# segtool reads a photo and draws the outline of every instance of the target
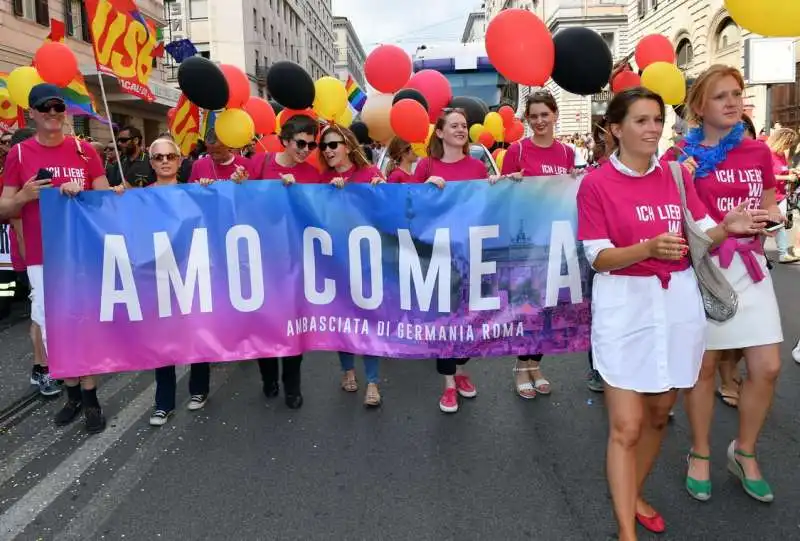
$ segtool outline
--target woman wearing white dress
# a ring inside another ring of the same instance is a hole
[[[710,465],[710,428],[713,414],[716,366],[725,350],[743,349],[748,375],[742,385],[738,404],[739,420],[738,436],[728,447],[728,469],[739,478],[746,493],[759,501],[772,502],[773,494],[769,485],[762,477],[755,455],[757,441],[773,399],[775,385],[780,369],[779,345],[783,339],[778,306],[760,237],[751,235],[737,235],[718,248],[713,259],[738,294],[738,310],[733,318],[723,323],[709,321],[706,352],[697,385],[686,396],[686,407],[692,429],[692,445],[685,488],[696,499],[706,502],[711,496]],[[742,122],[744,81],[737,69],[716,64],[702,74],[693,85],[687,100],[687,109],[696,125],[681,143],[683,150],[696,164],[694,184],[698,195],[713,218],[718,219],[733,206],[745,203],[751,209],[764,209],[772,221],[780,222],[784,220],[776,201],[776,183],[770,150],[764,143],[747,138]]]
[[[670,169],[659,164],[656,155],[663,128],[664,102],[658,95],[638,87],[615,95],[607,111],[607,126],[619,150],[604,165],[588,174],[578,190],[578,236],[583,242],[586,255],[595,270],[592,299],[592,349],[596,366],[606,383],[605,393],[610,425],[607,456],[607,474],[621,541],[636,540],[636,521],[652,532],[664,532],[664,519],[642,497],[643,485],[660,449],[663,433],[678,389],[692,388],[697,378],[705,345],[706,319],[683,233],[683,215],[680,195]],[[755,233],[754,217],[741,206],[728,213],[719,225],[708,217],[686,171],[683,175],[689,211],[716,244],[722,243],[730,233]]]

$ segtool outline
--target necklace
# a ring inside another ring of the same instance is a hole
[[[684,151],[686,155],[680,157],[679,162],[685,161],[688,156],[693,158],[697,164],[694,178],[704,178],[713,172],[727,157],[728,153],[740,144],[744,136],[745,130],[744,124],[741,122],[736,124],[730,132],[720,140],[716,146],[703,146],[704,134],[702,126],[691,129],[684,139],[685,144]]]

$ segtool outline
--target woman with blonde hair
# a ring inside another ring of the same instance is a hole
[[[379,170],[369,162],[354,134],[348,129],[331,123],[322,130],[319,147],[322,169],[322,180],[341,188],[348,183],[370,183],[374,185],[385,182]],[[380,407],[382,399],[379,390],[379,356],[363,355],[367,384],[364,405],[368,407]],[[355,355],[349,352],[339,352],[340,364],[343,373],[340,387],[345,391],[353,393],[359,389],[355,371]]]
[[[772,402],[780,365],[779,346],[783,339],[778,304],[759,235],[747,234],[730,237],[712,252],[712,259],[735,290],[738,298],[738,308],[734,316],[726,322],[708,321],[706,349],[698,381],[686,395],[685,405],[692,431],[692,446],[689,452],[686,489],[693,498],[704,502],[711,498],[710,461],[710,429],[713,415],[716,368],[726,350],[743,349],[748,374],[742,385],[739,400],[739,428],[737,437],[728,446],[728,469],[740,479],[744,491],[754,499],[770,503],[774,497],[770,486],[763,477],[756,459],[756,445]],[[689,93],[686,109],[690,120],[695,126],[680,144],[684,153],[696,164],[694,172],[696,190],[712,218],[720,222],[727,212],[743,203],[750,209],[765,209],[771,221],[780,222],[784,220],[776,200],[776,183],[770,150],[763,143],[747,138],[742,120],[744,81],[739,71],[729,66],[714,65],[699,76]]]
[[[413,167],[419,158],[414,151],[411,144],[398,137],[394,137],[388,147],[387,152],[390,159],[389,165],[387,169],[387,181],[390,183],[409,183],[413,182]]]
[[[772,152],[772,160],[773,170],[777,182],[776,189],[776,198],[780,210],[785,218],[787,215],[787,204],[786,200],[787,190],[792,190],[798,178],[796,174],[789,167],[790,154],[798,143],[798,135],[794,130],[787,128],[780,128],[773,131],[767,140],[767,144]],[[790,252],[788,232],[783,228],[777,232],[775,239],[779,256],[779,262],[785,264],[799,262],[800,258]]]

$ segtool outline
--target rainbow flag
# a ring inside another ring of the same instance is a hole
[[[361,112],[367,100],[367,96],[356,82],[351,76],[349,76],[345,86],[350,104],[356,112]]]

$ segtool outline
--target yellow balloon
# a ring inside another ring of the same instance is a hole
[[[29,109],[29,104],[28,99],[31,89],[36,85],[44,83],[35,68],[28,66],[15,68],[9,75],[7,81],[7,86],[12,101],[24,109]]]
[[[253,120],[247,112],[241,109],[227,109],[218,115],[215,122],[214,129],[220,142],[226,146],[235,149],[242,148],[250,143],[255,135],[255,126]]]
[[[660,95],[668,105],[679,105],[684,102],[686,95],[686,83],[683,75],[677,66],[671,63],[663,62],[657,62],[648,66],[643,72],[641,77],[642,85],[647,88]]]
[[[480,135],[484,130],[485,128],[483,124],[475,124],[470,127],[469,132],[469,137],[472,142],[478,142]]]
[[[433,124],[429,124],[428,133],[424,142],[411,144],[412,149],[416,155],[422,158],[427,157],[427,148],[434,131],[435,127]]]
[[[390,113],[392,105],[393,95],[377,93],[369,96],[361,112],[361,119],[367,125],[370,137],[376,141],[389,141],[394,135],[390,122]]]
[[[499,152],[495,161],[497,166],[499,170],[502,170],[502,168],[505,156],[507,152],[508,151],[504,149]]]
[[[337,125],[344,127],[349,128],[353,121],[353,112],[352,110],[348,105],[341,114],[337,115],[334,120]]]
[[[341,114],[348,107],[347,94],[344,83],[333,77],[329,76],[325,76],[315,82],[315,98],[313,104],[313,108],[319,116],[327,120],[332,120]]]
[[[503,141],[504,133],[504,125],[502,117],[498,112],[490,112],[485,117],[483,127],[490,132],[496,141],[501,142]]]
[[[800,3],[796,0],[725,0],[725,7],[734,21],[740,26],[755,33],[768,37],[795,37],[800,36]]]

